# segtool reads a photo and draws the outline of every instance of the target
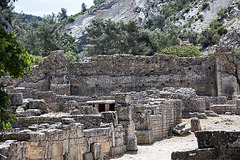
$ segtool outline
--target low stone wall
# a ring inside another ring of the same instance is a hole
[[[18,127],[5,132],[1,133],[0,153],[11,160],[20,159],[30,159],[34,160],[43,159],[57,159],[62,160],[66,159],[83,160],[113,157],[117,155],[125,153],[126,147],[124,140],[125,132],[122,125],[118,124],[116,112],[105,112],[101,115],[81,116],[71,116],[49,117],[39,117],[19,118],[19,121],[15,123],[13,127]]]
[[[132,111],[132,118],[135,125],[135,134],[137,138],[137,144],[151,144],[154,140],[161,139],[165,138],[172,135],[172,131],[174,126],[181,122],[182,116],[182,101],[178,99],[160,99],[160,90],[147,90],[149,91],[135,92],[128,93],[128,103],[124,106],[127,111],[132,107],[131,113]],[[124,121],[128,120],[127,114],[122,110],[122,113],[119,113]],[[117,99],[116,102],[117,104]]]
[[[173,152],[172,155],[172,160],[202,160],[206,159],[213,160],[235,160],[239,159],[240,155],[240,132],[228,131],[198,131],[200,132],[195,132],[198,142],[198,149],[190,151]]]

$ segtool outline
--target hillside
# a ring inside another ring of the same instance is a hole
[[[166,21],[171,22],[180,27],[187,30],[191,30],[191,29],[199,34],[205,29],[209,28],[211,21],[218,18],[218,13],[224,9],[229,11],[223,13],[223,19],[222,21],[225,28],[233,28],[238,27],[239,15],[239,0],[195,0],[197,1],[189,0],[183,0],[179,1],[171,0],[128,0],[130,1],[122,0],[107,0],[106,2],[82,15],[76,18],[74,22],[67,25],[66,28],[72,36],[76,38],[76,42],[80,51],[86,43],[87,32],[86,32],[85,28],[90,25],[92,20],[100,18],[103,19],[110,19],[114,21],[122,21],[127,22],[130,20],[136,20],[138,24],[143,26],[146,21],[159,15],[163,15],[166,17]],[[203,8],[204,4],[207,7]],[[228,33],[229,36],[232,33]],[[182,5],[178,5],[181,3]]]
[[[107,0],[106,2],[102,4],[98,7],[76,18],[74,22],[67,25],[65,29],[69,30],[70,34],[77,39],[76,41],[80,49],[85,42],[86,36],[86,32],[85,27],[89,26],[92,20],[95,19],[99,18],[106,19],[110,19],[116,21],[121,21],[127,22],[132,19],[137,20],[141,25],[145,22],[148,17],[153,16],[154,12],[154,11],[151,7],[153,3],[152,0]]]

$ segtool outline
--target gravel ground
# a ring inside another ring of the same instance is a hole
[[[136,153],[127,153],[123,156],[119,158],[115,158],[113,159],[124,160],[170,160],[171,158],[171,153],[174,151],[188,150],[192,150],[197,148],[197,140],[194,134],[195,133],[190,133],[186,135],[181,137],[179,136],[173,136],[172,138],[159,141],[156,141],[154,144],[150,145],[139,145],[138,148],[138,152]],[[208,119],[201,119],[200,121],[202,129],[203,130],[231,130],[240,131],[240,116],[232,115],[221,115],[218,117],[208,117]],[[190,119],[184,119],[183,122],[186,122],[189,127],[190,125]]]

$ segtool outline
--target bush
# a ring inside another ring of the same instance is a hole
[[[76,53],[72,51],[69,51],[64,54],[67,55],[69,58],[71,62],[76,62],[77,61],[77,57]]]
[[[68,19],[68,23],[71,23],[75,21],[76,20],[72,17],[69,17]]]
[[[210,4],[206,2],[205,1],[202,5],[201,9],[202,11],[206,9],[209,5]]]
[[[202,23],[203,20],[203,15],[201,13],[198,17],[198,20],[199,18]]]
[[[198,38],[197,42],[201,44],[204,48],[210,45],[216,44],[217,41],[214,41],[217,39],[213,39],[213,37],[216,33],[216,30],[212,29],[206,29],[204,30],[203,30],[199,38]]]
[[[30,65],[38,65],[38,63],[43,61],[43,57],[41,56],[31,55],[31,56],[33,59],[33,63]]]
[[[217,28],[222,26],[222,23],[220,22],[216,19],[212,20],[212,22],[210,24],[210,28],[214,29],[218,29]]]
[[[226,17],[226,14],[228,10],[227,8],[221,8],[219,12],[216,14],[222,19]]]
[[[174,46],[172,47],[167,48],[163,49],[160,53],[159,51],[159,54],[174,55],[178,56],[179,57],[196,57],[201,56],[203,55],[196,46]]]
[[[217,32],[218,34],[222,36],[223,35],[227,33],[227,29],[224,28],[224,26],[220,26],[222,27],[218,27]]]

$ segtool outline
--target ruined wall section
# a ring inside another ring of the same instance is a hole
[[[198,95],[216,95],[215,70],[215,64],[210,57],[179,58],[181,57],[165,55],[143,56],[121,55],[115,55],[113,56],[99,56],[92,59],[86,63],[72,63],[69,67],[71,90],[71,95],[108,95],[113,91],[127,92],[132,91],[141,91],[154,88],[161,89],[167,86],[174,86],[191,87],[196,89]]]
[[[173,127],[180,123],[182,119],[182,100],[178,99],[166,99],[160,98],[161,91],[157,90],[150,90],[135,93],[137,92],[132,92],[131,97],[131,105],[134,109],[133,119],[135,124],[135,133],[137,137],[138,144],[151,144],[155,140],[164,139],[172,134]]]
[[[187,151],[177,151],[172,153],[171,158],[173,160],[196,160],[200,159],[223,160],[238,160],[240,156],[240,132],[238,131],[199,131],[194,133],[197,139],[198,143],[198,149]]]
[[[45,58],[44,58],[43,62],[40,62],[38,66],[36,66],[32,67],[32,70],[28,71],[24,76],[24,80],[20,80],[16,85],[19,87],[31,88],[36,89],[42,91],[52,91],[57,94],[63,94],[70,95],[70,80],[68,72],[69,72],[69,66],[70,62],[69,58],[65,55],[63,51],[59,50],[60,51],[55,51],[51,52],[49,56]]]
[[[101,159],[112,157],[125,153],[126,149],[124,138],[125,133],[122,125],[118,124],[118,120],[116,112],[105,112],[100,115],[82,116],[58,115],[53,116],[35,117],[27,117],[21,118],[13,125],[13,129],[3,132],[0,135],[1,142],[0,147],[0,154],[4,155],[10,160],[23,159],[21,160],[29,159],[33,160],[46,159],[57,159],[61,160],[68,159],[80,160]]]
[[[180,87],[191,88],[195,89],[198,95],[211,96],[231,96],[239,93],[239,89],[240,79],[238,74],[239,66],[235,56],[229,53],[222,53],[219,55],[196,57],[178,57],[171,55],[162,55],[158,54],[153,56],[114,55],[104,56],[98,56],[90,59],[89,62],[75,63],[70,63],[69,58],[61,51],[54,51],[47,57],[38,66],[34,66],[31,71],[27,72],[24,77],[24,80],[20,80],[17,82],[6,79],[2,81],[8,84],[13,82],[15,87],[33,88],[42,91],[52,91],[59,95],[92,96],[112,95],[117,92],[142,91],[152,89],[161,89],[165,87]]]

